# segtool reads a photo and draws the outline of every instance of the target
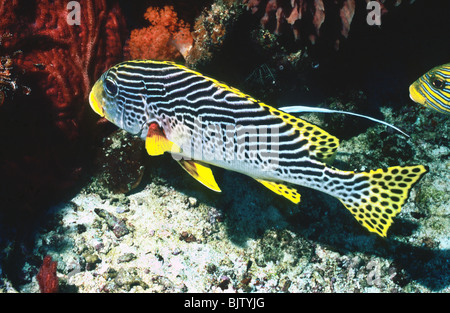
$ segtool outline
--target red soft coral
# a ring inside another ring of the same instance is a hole
[[[132,30],[126,49],[131,59],[175,60],[181,56],[186,58],[193,44],[193,39],[190,30],[190,25],[179,19],[172,6],[165,6],[162,8],[149,7],[143,16],[150,22],[150,26],[145,28]]]
[[[59,290],[59,285],[58,278],[56,274],[57,266],[57,262],[52,261],[52,257],[48,255],[44,257],[43,263],[36,277],[38,282],[41,293],[57,293]]]

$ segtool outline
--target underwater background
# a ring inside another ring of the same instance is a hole
[[[408,95],[408,86],[432,67],[450,62],[449,22],[450,2],[434,0],[377,1],[382,10],[381,25],[368,25],[366,1],[254,0],[145,1],[79,0],[79,24],[75,7],[67,7],[69,0],[0,0],[0,178],[0,292],[389,292],[450,292],[450,180],[449,116],[415,104]],[[87,98],[92,85],[104,71],[120,61],[139,58],[176,61],[237,88],[272,106],[307,105],[355,112],[382,119],[404,130],[410,139],[380,124],[342,114],[305,114],[300,117],[320,126],[342,141],[334,165],[344,170],[365,170],[396,165],[421,164],[429,166],[429,173],[417,184],[384,240],[363,230],[337,199],[300,186],[302,201],[298,206],[270,192],[246,176],[214,168],[222,193],[207,190],[173,164],[171,156],[148,157],[142,141],[103,121],[90,109]]]

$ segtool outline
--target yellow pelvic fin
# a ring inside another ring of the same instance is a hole
[[[291,201],[296,204],[298,204],[299,203],[301,199],[301,195],[297,192],[297,190],[291,187],[289,187],[283,184],[259,179],[255,179],[259,182],[272,191],[279,195],[283,196]]]
[[[260,106],[269,111],[269,113],[282,119],[284,123],[291,125],[296,132],[297,130],[300,136],[308,141],[305,146],[308,148],[310,155],[323,162],[330,163],[334,160],[337,148],[339,147],[339,139],[317,126],[304,120],[274,108],[259,101]]]
[[[174,143],[167,139],[163,131],[156,123],[150,124],[146,139],[145,146],[147,151],[149,155],[154,156],[161,155],[167,152],[176,153],[180,153],[181,149]]]
[[[216,182],[212,172],[208,166],[191,160],[187,160],[181,159],[179,163],[188,173],[198,181],[207,187],[217,192],[221,192],[221,191]]]
[[[360,224],[366,228],[371,232],[375,232],[382,237],[386,237],[388,229],[393,222],[393,218],[401,211],[401,207],[406,201],[413,186],[428,170],[427,166],[418,165],[416,166],[396,166],[385,169],[379,169],[356,174],[368,177],[368,182],[366,188],[360,191],[360,196],[352,201],[340,199],[341,201],[357,220]]]

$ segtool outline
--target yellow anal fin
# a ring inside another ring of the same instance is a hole
[[[193,177],[198,181],[207,187],[217,192],[221,192],[221,191],[216,182],[211,169],[206,165],[190,160],[185,160],[183,159],[177,162]]]
[[[167,152],[176,153],[180,153],[181,149],[174,143],[167,139],[162,129],[155,123],[150,124],[146,139],[145,146],[147,151],[149,155],[154,156],[161,155]]]
[[[294,203],[297,204],[299,203],[301,199],[301,195],[297,192],[297,190],[291,187],[289,187],[283,184],[265,180],[255,179],[269,189],[277,194],[282,196],[288,199]]]
[[[336,151],[339,146],[339,139],[317,126],[304,120],[287,113],[283,112],[263,103],[259,102],[260,106],[269,111],[269,113],[282,119],[284,123],[291,125],[294,130],[298,132],[300,137],[307,140],[306,146],[309,151],[310,155],[323,162],[330,163],[334,160]]]

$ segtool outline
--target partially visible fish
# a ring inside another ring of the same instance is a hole
[[[151,155],[160,155],[168,151],[190,175],[209,188],[217,192],[221,191],[213,175],[210,164],[250,176],[272,191],[296,203],[300,203],[300,195],[293,185],[301,185],[324,192],[338,198],[362,226],[385,238],[389,227],[407,199],[411,188],[428,170],[425,165],[397,166],[363,172],[343,171],[328,165],[334,158],[339,143],[338,139],[315,125],[258,101],[234,88],[178,64],[163,61],[137,60],[120,63],[104,73],[95,84],[89,96],[90,104],[93,110],[121,128],[144,139],[147,152]]]
[[[409,87],[410,97],[414,102],[418,103],[442,113],[450,114],[450,63],[435,67],[426,73],[418,79]]]

